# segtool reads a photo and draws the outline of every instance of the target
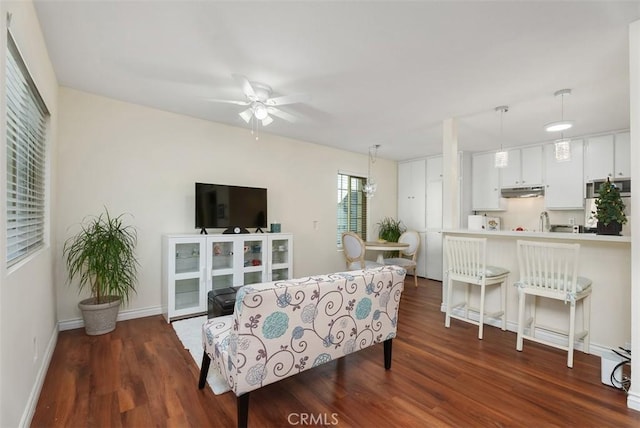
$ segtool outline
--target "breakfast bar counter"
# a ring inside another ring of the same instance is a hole
[[[550,232],[504,231],[444,230],[443,235],[482,237],[487,238],[487,264],[499,266],[511,270],[507,286],[507,325],[509,330],[516,331],[517,327],[518,303],[517,289],[513,285],[519,278],[516,244],[518,239],[537,241],[551,240],[555,242],[577,243],[581,245],[580,256],[579,275],[593,280],[591,308],[591,354],[600,354],[609,349],[627,345],[631,339],[631,236],[615,236]],[[562,308],[563,302],[541,302],[538,307],[539,323],[563,330],[568,330],[568,309]],[[498,294],[487,296],[488,307],[498,304]],[[445,253],[444,264],[445,280],[443,284],[443,311],[445,294],[447,263]],[[581,314],[578,310],[578,326],[581,322]],[[453,301],[458,301],[461,295],[456,295]],[[478,293],[471,293],[476,298]],[[581,349],[581,342],[576,349]]]

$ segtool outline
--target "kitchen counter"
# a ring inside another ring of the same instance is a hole
[[[517,331],[518,304],[517,289],[513,285],[519,278],[516,243],[518,239],[533,240],[549,240],[581,244],[579,270],[579,275],[590,278],[593,282],[593,288],[591,302],[591,353],[598,355],[607,350],[621,346],[631,341],[631,236],[610,236],[585,233],[581,234],[554,232],[444,230],[443,235],[487,237],[487,264],[501,266],[511,271],[507,285],[507,324],[510,331]],[[563,304],[539,299],[538,312],[539,323],[556,329],[568,330],[568,310]],[[487,297],[487,307],[490,311],[499,304],[499,292]],[[443,284],[446,284],[446,251],[443,266],[445,275]],[[454,302],[460,302],[462,294],[454,295]],[[577,325],[581,325],[581,311],[578,311]],[[445,286],[443,290],[443,311],[444,307]],[[472,293],[473,298],[477,298],[479,293]],[[472,306],[478,306],[476,301],[472,300]],[[580,341],[576,349],[582,349]],[[461,291],[463,287],[455,287]],[[553,341],[554,337],[546,337]]]
[[[512,237],[528,239],[553,239],[579,241],[596,241],[616,243],[631,243],[631,236],[598,235],[594,233],[575,233],[553,232],[512,231],[495,231],[477,230],[453,229],[451,230],[444,230],[443,233],[456,234],[479,235],[489,238],[493,236]]]

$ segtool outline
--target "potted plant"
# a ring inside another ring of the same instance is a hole
[[[622,229],[622,225],[627,222],[627,218],[624,212],[625,206],[620,195],[620,190],[607,178],[606,182],[602,183],[598,191],[599,195],[595,201],[596,211],[591,213],[595,215],[597,222],[597,234],[606,235],[619,235]]]
[[[79,293],[88,287],[92,297],[82,300],[78,305],[83,315],[86,333],[90,335],[104,334],[114,330],[119,309],[121,303],[128,303],[130,293],[135,291],[138,262],[135,253],[137,241],[137,232],[133,226],[124,224],[122,215],[113,218],[105,208],[105,212],[97,216],[91,216],[84,219],[79,232],[65,241],[63,252],[68,272],[68,283],[71,284],[74,279],[78,279]]]
[[[378,224],[378,238],[390,242],[397,242],[401,234],[406,231],[406,227],[403,226],[400,220],[396,220],[390,217],[384,217]]]

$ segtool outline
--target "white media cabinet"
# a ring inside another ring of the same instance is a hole
[[[207,312],[207,292],[211,290],[257,283],[289,279],[293,278],[293,235],[285,233],[252,233],[248,234],[180,234],[164,235],[162,241],[162,309],[167,322],[181,318]]]

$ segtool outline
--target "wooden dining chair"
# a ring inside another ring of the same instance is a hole
[[[366,251],[364,242],[357,233],[349,231],[342,234],[342,241],[343,251],[346,263],[347,270],[357,270],[383,266],[385,265],[369,260],[365,260],[365,253]]]
[[[398,242],[409,244],[409,247],[401,250],[399,250],[399,257],[387,258],[384,259],[384,265],[396,265],[412,271],[414,278],[414,282],[416,287],[418,286],[417,277],[417,256],[420,245],[420,237],[418,233],[414,231],[406,231],[399,237]]]

